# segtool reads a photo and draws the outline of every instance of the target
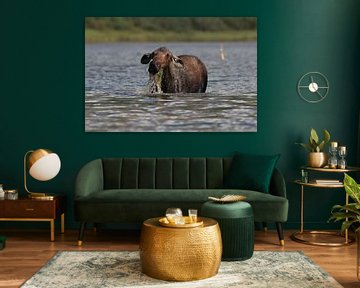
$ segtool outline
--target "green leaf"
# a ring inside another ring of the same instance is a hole
[[[356,203],[352,203],[348,205],[334,205],[331,211],[331,217],[327,220],[336,222],[339,221],[343,221],[343,226],[344,225],[348,225],[351,221],[351,224],[356,222],[360,223],[360,210],[356,209]]]
[[[357,219],[358,215],[352,213],[346,212],[334,212],[330,218],[328,219],[331,220],[337,221],[347,219],[345,218]]]
[[[325,129],[323,129],[324,139],[319,144],[319,138],[317,133],[315,129],[313,128],[311,128],[309,139],[307,144],[301,143],[295,143],[300,145],[304,148],[310,152],[320,152],[324,151],[324,147],[326,143],[330,140],[330,133]]]
[[[318,145],[319,151],[317,152],[320,152],[324,150],[324,146],[325,144],[324,140]]]
[[[358,208],[354,207],[351,205],[347,205],[345,206],[347,211],[351,212],[355,215],[359,215],[360,217],[360,210]]]
[[[358,207],[357,209],[357,204],[355,203],[351,203],[347,205],[334,205],[332,208],[331,214],[339,211],[348,211],[354,213],[356,215],[360,215],[360,211]],[[335,210],[338,209],[338,211]],[[340,212],[343,213],[345,212]]]
[[[344,174],[344,185],[346,193],[358,204],[360,204],[360,187],[352,177],[345,173]]]
[[[317,149],[317,144],[311,137],[310,135],[309,140],[309,142],[308,143],[311,148],[311,151],[309,152],[318,152]]]
[[[351,220],[355,221],[359,221],[357,215],[344,213],[338,212],[340,213],[333,213],[331,217],[328,220],[329,222],[332,221],[336,222],[341,221]]]
[[[310,152],[312,152],[312,148],[308,143],[304,144],[306,143],[294,143],[299,145]]]
[[[310,135],[312,140],[313,140],[317,145],[319,140],[318,135],[316,131],[314,128],[311,128],[311,130]]]
[[[330,133],[327,131],[329,130],[323,129],[324,139],[324,144],[326,144],[330,139]]]
[[[344,174],[344,186],[346,193],[356,202],[345,205],[333,205],[331,212],[331,216],[328,221],[343,221],[341,229],[343,231],[350,228],[354,223],[360,223],[360,187],[352,177],[345,173]]]
[[[358,220],[354,220],[352,221],[344,221],[342,224],[341,228],[341,232],[344,233],[345,230],[350,228],[350,225],[351,227],[354,223],[358,222]]]

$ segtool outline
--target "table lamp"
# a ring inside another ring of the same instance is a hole
[[[40,181],[47,181],[53,178],[57,175],[60,170],[61,164],[59,156],[51,151],[47,149],[38,149],[36,150],[31,150],[27,152],[24,157],[24,186],[27,193],[30,198],[45,199],[53,199],[53,196],[40,193],[30,192],[27,187],[27,183],[26,179],[27,175],[27,169],[29,169],[29,174],[34,178]]]

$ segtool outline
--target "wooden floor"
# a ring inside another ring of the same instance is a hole
[[[0,251],[0,287],[12,288],[13,287],[18,287],[35,273],[59,250],[138,250],[139,232],[135,231],[113,231],[107,230],[95,232],[91,230],[86,231],[83,247],[76,246],[77,231],[66,231],[65,235],[56,234],[55,242],[49,242],[50,235],[48,231],[42,230],[0,230],[0,235],[7,236],[6,248]],[[275,231],[257,231],[255,239],[255,250],[292,251],[302,251],[332,276],[341,284],[345,287],[360,287],[360,282],[358,282],[356,275],[356,244],[339,247],[325,247],[306,245],[292,241],[289,237],[292,231],[286,231],[285,236],[285,247],[281,247],[277,245],[278,241],[277,235]]]

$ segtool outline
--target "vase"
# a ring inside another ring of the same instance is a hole
[[[320,168],[326,165],[328,160],[328,156],[327,153],[323,152],[310,152],[308,156],[308,166],[311,167],[316,168]]]

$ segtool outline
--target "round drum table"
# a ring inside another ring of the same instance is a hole
[[[219,226],[216,220],[208,218],[199,217],[197,221],[203,221],[203,225],[198,227],[188,228],[174,228],[164,227],[159,224],[159,218],[152,218],[143,222],[140,239],[140,257],[142,272],[151,277],[163,280],[172,281],[188,281],[208,278],[216,275],[220,266],[222,251],[222,244]]]

